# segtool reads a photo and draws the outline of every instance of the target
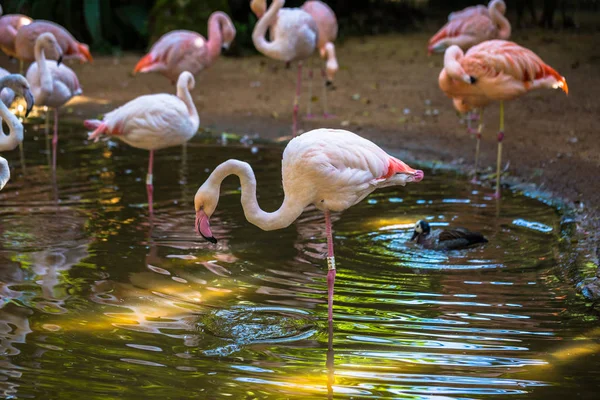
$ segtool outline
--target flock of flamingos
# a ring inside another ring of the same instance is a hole
[[[251,8],[258,18],[252,37],[257,50],[271,58],[288,63],[298,62],[298,79],[293,106],[293,138],[284,150],[282,162],[282,177],[285,196],[281,207],[275,212],[264,212],[257,203],[255,175],[250,165],[239,160],[229,160],[216,167],[195,195],[196,231],[210,242],[217,243],[211,231],[210,218],[217,207],[221,182],[229,175],[238,175],[242,188],[241,201],[247,220],[263,230],[281,229],[293,223],[311,203],[324,212],[328,246],[328,318],[332,320],[333,287],[336,273],[330,212],[342,211],[358,203],[376,189],[422,181],[424,174],[385,152],[375,144],[351,132],[333,129],[318,129],[296,136],[303,61],[309,59],[317,49],[324,60],[323,77],[330,84],[338,68],[334,43],[338,29],[335,13],[321,1],[307,1],[301,8],[284,8],[285,0],[273,0],[268,8],[265,0],[251,0]],[[532,51],[508,40],[512,28],[505,17],[506,5],[502,0],[492,0],[488,6],[478,5],[450,14],[448,22],[429,41],[428,52],[444,53],[444,66],[439,76],[439,87],[453,101],[455,108],[462,113],[478,112],[494,101],[500,102],[496,196],[500,196],[500,172],[503,132],[503,103],[540,88],[561,89],[568,94],[567,81]],[[132,146],[150,151],[147,184],[149,208],[152,214],[152,175],[154,150],[184,144],[198,131],[200,120],[190,93],[195,84],[194,75],[211,65],[234,39],[235,29],[229,17],[223,12],[214,12],[208,21],[208,39],[195,32],[181,30],[170,32],[161,37],[135,67],[135,73],[158,72],[176,84],[176,95],[158,94],[141,96],[106,114],[102,120],[85,120],[85,127],[92,131],[89,138],[96,140],[104,136],[116,137]],[[77,59],[83,62],[92,61],[88,46],[79,42],[62,27],[51,22],[31,19],[22,15],[6,15],[0,18],[0,47],[8,55],[30,65],[25,77],[1,69],[0,87],[1,91],[0,115],[7,123],[11,133],[0,135],[0,151],[15,149],[23,141],[23,125],[8,109],[15,96],[25,97],[28,113],[34,105],[54,109],[53,164],[55,168],[58,136],[58,108],[81,92],[77,76],[70,68],[61,63],[63,59]],[[10,178],[6,160],[0,157],[0,190]],[[423,227],[417,223],[416,231],[421,234]],[[481,123],[476,136],[481,138]],[[476,154],[477,161],[479,149],[478,139]]]

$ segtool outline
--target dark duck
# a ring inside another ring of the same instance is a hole
[[[474,245],[489,242],[480,232],[473,232],[463,228],[459,228],[443,230],[436,230],[432,231],[428,222],[421,220],[416,223],[413,235],[410,240],[412,241],[416,239],[416,242],[427,249],[442,250],[449,250],[464,249]]]

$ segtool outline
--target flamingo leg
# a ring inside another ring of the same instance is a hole
[[[502,100],[500,103],[500,127],[497,138],[498,142],[497,164],[496,181],[496,190],[494,196],[496,198],[501,198],[501,181],[500,183],[501,177],[501,173],[502,151],[502,142],[504,138],[504,104]]]
[[[19,60],[19,74],[24,75],[24,62],[23,60]]]
[[[297,79],[296,90],[293,107],[293,136],[295,137],[297,134],[297,122],[299,107],[299,102],[301,89],[302,71],[302,63],[300,60],[298,63],[298,75]]]
[[[312,66],[312,60],[309,60],[309,73],[308,71],[309,87],[307,109],[307,113],[306,117],[307,119],[311,119],[313,117],[312,112],[312,106],[313,88],[313,84],[314,70]]]
[[[58,135],[58,109],[54,107],[54,129],[52,141],[52,164],[54,171],[56,168],[57,153]]]
[[[475,163],[474,172],[474,176],[472,182],[473,183],[477,183],[478,167],[480,150],[480,146],[482,135],[483,124],[482,119],[482,115],[483,111],[479,110],[477,115],[478,115],[479,124],[476,133],[477,142],[476,143]]]
[[[333,301],[334,287],[336,271],[333,242],[332,225],[330,211],[326,210],[325,213],[326,230],[328,249],[327,263],[328,267],[327,281],[328,287],[328,321],[333,321]]]
[[[149,156],[148,171],[146,179],[147,195],[148,199],[149,213],[151,217],[153,214],[153,168],[154,154],[154,150],[150,150]]]
[[[22,142],[20,142],[19,145],[20,159],[24,174],[26,171],[26,167],[24,151],[24,146]]]
[[[328,83],[326,72],[324,68],[321,69],[321,74],[323,79],[322,94],[323,100],[322,98],[323,108],[323,116],[325,119],[334,117],[332,116],[334,115],[328,113],[328,85],[331,83]]]

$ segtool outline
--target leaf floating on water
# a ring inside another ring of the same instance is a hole
[[[513,225],[533,230],[540,232],[547,233],[552,232],[553,228],[549,226],[539,222],[524,220],[526,219],[517,219],[512,222]]]

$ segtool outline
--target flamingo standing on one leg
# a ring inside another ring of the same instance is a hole
[[[504,15],[506,11],[506,6],[503,0],[493,0],[488,4],[488,14],[479,12],[479,7],[473,11],[464,10],[451,18],[430,40],[428,48],[429,53],[436,52],[443,52],[452,45],[456,45],[466,51],[471,47],[486,40],[497,39],[509,39],[511,32],[511,25]]]
[[[56,168],[58,133],[58,108],[62,106],[75,96],[80,95],[82,91],[77,76],[74,71],[61,63],[62,59],[62,49],[54,35],[49,32],[45,32],[37,37],[35,47],[35,61],[29,68],[26,76],[31,85],[36,104],[40,106],[44,105],[54,109],[54,129],[52,142],[53,162],[52,160],[53,169]],[[46,62],[46,53],[51,57],[57,58],[57,64]],[[49,112],[46,116],[47,124],[49,119]]]
[[[222,50],[228,49],[236,34],[236,30],[229,16],[223,12],[218,11],[211,14],[208,23],[208,40],[198,33],[185,30],[178,30],[169,32],[162,36],[152,47],[148,53],[136,65],[133,73],[159,72],[169,79],[174,85],[182,71],[188,71],[194,75],[209,67],[219,56]]]
[[[473,47],[466,54],[457,46],[452,46],[446,51],[444,67],[439,78],[439,84],[443,91],[451,97],[464,99],[472,104],[476,101],[481,101],[484,96],[489,101],[500,101],[500,127],[498,135],[497,174],[495,197],[500,197],[500,173],[502,150],[502,141],[504,137],[504,100],[512,100],[530,91],[543,88],[554,89],[561,89],[568,95],[568,86],[565,78],[548,65],[543,62],[541,58],[530,50],[509,41],[499,40],[490,40]]]
[[[299,8],[283,8],[286,0],[273,0],[265,14],[266,0],[251,0],[251,8],[259,18],[252,35],[253,43],[258,51],[271,58],[286,62],[298,61],[298,75],[293,110],[293,136],[297,134],[297,121],[302,73],[302,60],[309,58],[315,50],[318,40],[318,30],[316,21],[305,11]],[[271,42],[265,40],[265,35],[268,29],[270,30]]]
[[[210,218],[217,207],[221,183],[229,175],[237,175],[241,183],[241,201],[247,220],[265,231],[285,228],[291,224],[301,215],[305,208],[311,204],[324,212],[328,247],[328,319],[332,320],[333,289],[336,274],[330,211],[340,212],[358,203],[376,189],[386,187],[421,181],[424,175],[422,171],[412,169],[400,160],[389,155],[373,143],[351,132],[331,129],[317,129],[292,139],[284,150],[282,164],[282,175],[284,198],[282,206],[276,211],[269,213],[262,210],[258,204],[256,194],[256,178],[249,164],[236,160],[229,160],[217,166],[206,181],[198,190],[195,196],[196,221],[195,225],[197,232],[210,242],[217,243],[210,229]]]
[[[23,141],[23,126],[19,119],[10,112],[4,102],[0,101],[0,151],[10,151],[17,147]],[[0,89],[3,94],[6,89],[10,89],[14,95],[19,95],[25,98],[27,104],[26,117],[34,106],[34,98],[30,90],[29,82],[21,75],[15,74],[0,77]],[[0,191],[10,179],[10,172],[8,164],[4,158],[0,157]],[[2,128],[2,119],[5,120],[9,128],[9,134],[5,135]]]
[[[0,49],[11,58],[17,58],[15,46],[16,36],[18,31],[22,26],[29,25],[33,20],[25,15],[17,14],[8,14],[0,17]],[[23,60],[20,63],[20,73],[23,74]],[[2,13],[2,9],[0,5],[0,16]]]
[[[321,57],[326,63],[321,72],[322,78],[324,79],[323,94],[324,117],[329,119],[327,96],[327,90],[332,84],[334,78],[339,68],[336,56],[335,47],[333,42],[336,40],[338,31],[338,24],[336,16],[332,9],[326,4],[321,1],[315,0],[311,0],[304,3],[301,8],[313,17],[317,24],[318,32],[318,41],[317,45]],[[307,119],[311,117],[312,89],[312,83],[313,71],[311,67],[309,74],[310,83]]]
[[[193,137],[199,128],[200,120],[190,92],[195,87],[195,81],[193,75],[185,70],[179,77],[177,84],[177,95],[163,94],[144,95],[133,100],[105,115],[103,120],[86,120],[84,124],[88,129],[94,129],[89,138],[97,140],[104,134],[118,137],[126,143],[134,147],[149,150],[150,154],[149,158],[148,173],[146,181],[150,215],[153,215],[153,167],[154,151],[160,149],[183,144]]]

